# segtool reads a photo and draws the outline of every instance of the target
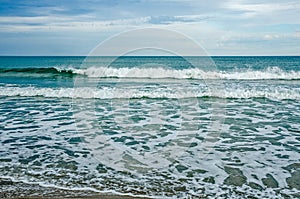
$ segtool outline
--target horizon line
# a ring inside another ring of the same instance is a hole
[[[300,54],[298,55],[200,55],[202,56],[188,55],[183,56],[177,55],[122,55],[118,56],[114,55],[92,55],[94,56],[88,55],[0,55],[0,57],[296,57],[300,56]]]

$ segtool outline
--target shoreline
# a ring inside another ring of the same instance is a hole
[[[57,199],[69,198],[76,199],[150,199],[150,197],[133,196],[110,193],[97,193],[92,191],[84,190],[71,190],[61,189],[53,187],[44,187],[37,184],[27,184],[23,182],[15,182],[10,179],[6,178],[0,178],[0,198],[7,199],[48,199],[46,198]]]

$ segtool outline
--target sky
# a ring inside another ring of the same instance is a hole
[[[98,44],[115,35],[127,31],[143,28],[160,28],[175,31],[185,35],[201,45],[209,55],[300,55],[300,0],[294,0],[222,0],[142,0],[21,0],[0,0],[0,55],[88,55]]]

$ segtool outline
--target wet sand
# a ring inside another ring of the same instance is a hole
[[[11,199],[60,199],[64,198],[77,199],[146,199],[144,198],[128,196],[111,195],[96,195],[94,196],[78,197],[62,197],[64,196],[60,197],[16,197]]]
[[[3,199],[7,198],[12,199],[43,199],[47,198],[56,199],[68,198],[77,199],[148,199],[145,197],[137,197],[131,196],[117,195],[108,193],[102,194],[89,191],[64,190],[60,189],[51,187],[44,187],[34,184],[27,184],[20,182],[14,182],[9,179],[0,179],[0,198]]]
[[[79,197],[75,197],[77,198],[71,197],[62,197],[64,196],[60,197],[15,197],[11,199],[61,199],[65,198],[76,199],[145,199],[143,198],[127,196],[110,195],[97,195],[99,196],[95,196]]]

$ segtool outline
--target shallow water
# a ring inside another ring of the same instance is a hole
[[[47,68],[55,67],[51,63],[60,63],[60,71],[64,61],[68,68],[73,59],[72,72],[60,75],[59,71],[33,72],[15,71],[9,72],[2,70],[0,77],[0,136],[0,176],[20,181],[70,189],[83,189],[96,191],[110,191],[126,194],[143,195],[161,198],[169,197],[184,198],[205,196],[213,198],[244,198],[250,196],[257,198],[299,198],[300,157],[299,153],[300,111],[299,57],[248,57],[214,57],[218,71],[192,70],[213,75],[206,79],[196,78],[196,74],[191,78],[178,67],[182,62],[169,57],[157,58],[160,64],[180,63],[174,69],[158,77],[155,71],[162,70],[161,66],[150,69],[147,77],[141,76],[145,71],[138,73],[139,69],[135,64],[148,62],[149,58],[134,58],[116,61],[112,67],[119,78],[108,78],[103,68],[97,70],[96,79],[81,71],[95,70],[95,66],[87,69],[80,69],[78,58],[31,58],[31,62],[37,64],[32,66],[26,60],[27,65],[18,68],[30,68],[34,67]],[[133,64],[123,74],[119,68],[129,63]],[[12,63],[10,67],[7,58],[5,68],[16,68]],[[38,66],[44,62],[49,65]]]

